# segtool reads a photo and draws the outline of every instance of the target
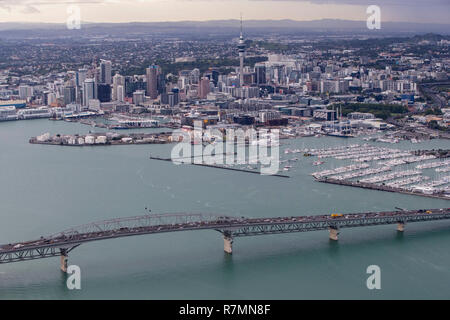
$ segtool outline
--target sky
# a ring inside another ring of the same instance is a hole
[[[260,20],[270,19],[275,20],[282,19],[305,20],[330,19],[341,19],[365,21],[369,15],[365,12],[369,5],[378,5],[381,9],[381,21],[402,21],[422,23],[432,22],[450,24],[450,0],[0,0],[0,22],[30,22],[65,23],[69,16],[68,7],[75,5],[80,8],[81,20],[87,22],[143,22],[166,21],[193,21],[239,19],[241,11],[245,19]]]

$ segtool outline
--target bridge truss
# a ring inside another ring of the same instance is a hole
[[[126,218],[112,219],[88,224],[73,228],[36,240],[4,245],[0,246],[0,264],[59,256],[65,257],[73,250],[83,243],[102,240],[132,236],[169,232],[203,230],[215,230],[223,234],[225,243],[224,248],[226,252],[231,253],[233,238],[239,237],[325,230],[330,230],[330,238],[337,241],[337,230],[344,228],[397,224],[401,225],[399,231],[403,231],[404,224],[417,222],[436,221],[446,219],[450,220],[450,208],[440,209],[399,211],[372,213],[349,214],[334,216],[329,215],[268,218],[239,218],[214,214],[193,213],[155,214]]]

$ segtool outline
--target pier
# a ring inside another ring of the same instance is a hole
[[[417,191],[409,190],[392,186],[386,185],[381,185],[372,183],[357,181],[341,180],[330,178],[324,177],[326,178],[315,178],[315,180],[322,183],[326,183],[344,186],[356,187],[366,189],[376,190],[380,191],[393,192],[405,194],[425,197],[446,200],[450,200],[450,197],[443,194],[429,194]]]
[[[182,158],[178,160],[187,159],[191,159],[192,161],[191,163],[182,163],[184,164],[188,164],[198,166],[207,167],[211,168],[229,170],[233,171],[242,172],[256,174],[261,174],[260,171],[252,170],[237,168],[226,167],[217,165],[208,164],[200,163],[196,163],[192,160],[196,157],[193,157],[189,158]],[[165,158],[150,156],[151,161],[152,160],[156,160],[169,162],[173,162],[174,161],[170,158]],[[269,175],[271,176],[285,178],[290,178],[290,176],[278,174],[273,174],[275,175]]]
[[[141,133],[121,134],[106,132],[108,133],[92,133],[84,135],[61,135],[57,134],[52,136],[48,133],[35,137],[30,138],[29,143],[34,144],[54,145],[61,146],[74,146],[78,147],[87,146],[103,146],[118,145],[164,144],[171,143],[171,132],[149,133]]]
[[[112,219],[88,224],[63,231],[53,235],[34,240],[0,245],[0,264],[18,262],[53,257],[60,257],[60,269],[65,273],[67,269],[69,253],[80,245],[90,242],[134,236],[187,231],[212,230],[219,232],[222,236],[224,241],[224,251],[230,255],[233,251],[234,238],[262,235],[317,231],[323,230],[328,231],[330,240],[337,241],[342,229],[383,225],[397,225],[396,232],[404,232],[408,223],[446,220],[450,220],[450,207],[441,209],[427,209],[343,214],[331,214],[307,216],[299,216],[264,218],[255,218],[235,217],[212,214],[191,213],[165,214],[152,214],[128,218]]]

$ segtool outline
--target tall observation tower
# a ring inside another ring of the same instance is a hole
[[[240,86],[243,86],[244,80],[244,63],[245,51],[246,47],[243,35],[243,27],[242,16],[241,14],[240,31],[240,36],[239,40],[238,49],[240,61],[240,68],[239,72],[240,80]]]

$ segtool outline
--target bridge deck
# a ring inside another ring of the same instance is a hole
[[[351,214],[345,214],[337,216],[325,215],[269,218],[239,218],[213,215],[191,214],[150,215],[130,218],[109,220],[90,224],[68,230],[49,237],[41,237],[41,239],[17,243],[13,243],[0,246],[0,263],[6,263],[64,255],[83,243],[102,240],[141,235],[182,231],[207,230],[216,230],[229,237],[237,237],[323,230],[381,225],[401,223],[432,221],[450,219],[450,208],[440,209],[378,212]]]

